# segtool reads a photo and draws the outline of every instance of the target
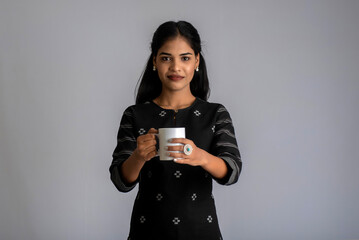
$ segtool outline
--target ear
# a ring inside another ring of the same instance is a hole
[[[156,56],[153,56],[153,66],[156,66]]]
[[[199,66],[200,62],[200,53],[198,53],[195,58],[196,59],[196,63],[195,68],[197,68]]]

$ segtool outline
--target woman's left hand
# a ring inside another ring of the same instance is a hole
[[[197,147],[191,140],[184,138],[173,138],[170,143],[180,143],[184,145],[172,146],[168,146],[169,156],[173,157],[175,162],[181,164],[186,164],[194,166],[202,166],[206,165],[208,161],[207,160],[206,156],[207,152]],[[193,148],[191,154],[187,155],[184,152],[184,147],[187,143],[189,145]],[[172,152],[174,151],[179,151],[177,152]]]

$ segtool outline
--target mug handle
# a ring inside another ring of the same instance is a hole
[[[157,155],[156,153],[155,157],[159,157],[160,156],[159,153],[160,149],[159,148],[159,134],[152,134],[155,135],[156,141],[156,147]]]

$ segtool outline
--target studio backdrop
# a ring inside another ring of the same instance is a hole
[[[301,0],[171,1],[166,0],[146,1],[90,1],[0,0],[0,240],[67,240],[111,240],[124,239],[128,236],[130,216],[137,189],[127,194],[118,192],[110,180],[109,168],[116,143],[116,136],[122,114],[126,107],[133,104],[135,87],[149,56],[152,34],[161,23],[170,20],[187,20],[198,29],[203,41],[203,52],[208,66],[211,94],[209,101],[223,103],[231,114],[243,162],[243,170],[237,184],[227,187],[214,184],[214,193],[221,230],[225,240],[249,239],[254,240],[304,240],[359,240],[359,126],[359,46],[359,1],[345,0]]]

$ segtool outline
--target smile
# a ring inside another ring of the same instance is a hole
[[[171,80],[176,81],[183,80],[181,79],[185,78],[179,75],[170,75],[167,77]]]

